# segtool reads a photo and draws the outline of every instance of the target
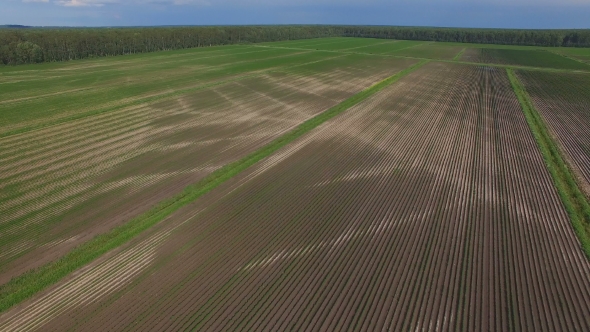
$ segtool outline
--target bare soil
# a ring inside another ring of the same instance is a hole
[[[505,72],[451,64],[431,63],[330,121],[186,207],[128,245],[102,258],[62,283],[0,317],[0,330],[59,330],[250,330],[479,331],[585,331],[590,329],[590,265],[583,254]]]

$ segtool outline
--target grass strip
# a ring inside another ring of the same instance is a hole
[[[229,164],[217,170],[197,183],[186,188],[182,193],[163,201],[147,212],[126,223],[79,246],[58,260],[14,278],[4,285],[0,286],[0,313],[5,311],[17,304],[54,284],[72,272],[91,262],[102,255],[124,244],[151,227],[162,221],[180,208],[192,202],[224,182],[310,131],[326,121],[338,115],[397,81],[404,76],[424,65],[429,60],[425,60],[407,68],[388,78],[379,82],[349,98],[341,103],[304,122],[291,131],[271,142],[267,145],[239,160]]]
[[[520,82],[512,69],[507,69],[507,73],[514,90],[525,114],[526,119],[530,127],[537,142],[561,199],[569,216],[575,232],[588,259],[590,259],[590,205],[586,197],[580,189],[575,177],[562,155],[556,143],[549,134],[548,130],[538,111],[534,108],[533,104],[529,96],[524,87]]]
[[[461,60],[460,59],[462,55],[463,55],[466,50],[466,48],[464,48],[452,59],[455,61]]]

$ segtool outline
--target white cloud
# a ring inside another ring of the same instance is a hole
[[[58,4],[59,5],[69,7],[86,7],[91,6],[98,7],[103,6],[106,4],[117,3],[120,1],[114,0],[58,0],[54,2]]]
[[[359,4],[358,0],[300,0],[296,1],[288,0],[52,0],[52,2],[62,6],[76,7],[89,6],[103,6],[108,4],[137,5],[189,5],[212,6],[242,6],[290,6],[329,5],[337,6],[340,5],[352,5]],[[507,5],[518,6],[522,5],[531,6],[564,5],[590,5],[590,0],[412,0],[364,0],[362,4],[387,5],[400,5],[419,2],[425,5],[432,4],[459,4],[464,3],[486,5]],[[21,0],[24,2],[47,2],[50,0]]]
[[[500,4],[504,5],[508,4],[515,5],[528,5],[532,6],[539,5],[590,5],[590,0],[364,0],[359,2],[358,0],[299,0],[295,1],[291,0],[215,0],[213,3],[226,5],[230,4],[239,5],[328,5],[355,4],[364,4],[399,5],[404,4],[421,3],[425,5],[432,4],[460,4],[481,5],[488,4],[496,5]]]
[[[208,1],[202,0],[172,0],[172,3],[176,5],[202,5],[209,6],[212,4]]]
[[[169,4],[180,5],[204,5],[208,6],[212,4],[209,1],[205,0],[129,0],[125,3],[134,4],[152,4],[165,5]]]
[[[137,5],[151,5],[149,4],[158,5],[199,5],[208,6],[212,4],[206,0],[51,0],[55,3],[61,6],[72,7],[99,7],[110,4]],[[28,2],[47,2],[50,0],[22,0]]]

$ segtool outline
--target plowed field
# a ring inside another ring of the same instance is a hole
[[[264,330],[471,331],[590,331],[590,265],[583,254],[545,164],[504,70],[485,67],[430,63],[338,116],[224,184],[124,246],[108,254],[53,287],[0,316],[0,330],[135,330]]]
[[[590,70],[589,66],[581,62],[576,61],[548,51],[540,50],[495,49],[490,48],[483,48],[479,49],[467,49],[461,58],[462,61],[501,64],[507,65],[526,66],[546,68],[566,69],[575,70]]]
[[[567,73],[550,73],[519,71],[518,75],[531,97],[535,106],[560,144],[567,158],[577,173],[587,194],[590,195],[590,76]]]
[[[264,54],[274,54],[275,58],[263,56],[248,68],[248,76],[224,73],[227,81],[189,90],[197,83],[187,81],[189,74],[161,70],[160,74],[167,76],[170,87],[181,91],[171,92],[172,96],[150,101],[146,101],[42,128],[0,138],[0,270],[0,285],[30,269],[59,258],[74,247],[139,215],[163,200],[172,196],[224,165],[241,158],[301,123],[371,85],[416,62],[412,60],[373,57],[351,54],[307,55],[307,61],[299,52],[282,50],[279,57],[271,50],[262,50]],[[12,108],[40,107],[38,119],[46,122],[55,119],[40,105],[59,103],[55,98],[63,98],[68,102],[62,105],[64,114],[78,114],[82,112],[74,107],[80,96],[67,94],[41,97],[36,100],[4,100],[0,107]],[[185,54],[179,55],[178,62],[206,65],[212,56],[223,59],[218,50],[211,50],[209,57],[190,58]],[[119,58],[108,66],[117,68],[114,73],[94,74],[96,78],[105,79],[123,70],[125,58]],[[144,72],[138,73],[135,63],[128,71],[134,80],[141,80]],[[48,73],[43,72],[27,79],[34,84]],[[222,66],[210,66],[218,81]],[[78,72],[75,77],[86,77],[88,69],[71,69]],[[239,71],[247,71],[235,62],[225,64]],[[130,97],[110,101],[115,105],[125,104]],[[14,128],[22,128],[23,122],[14,120]],[[2,115],[5,122],[13,121],[9,114]],[[109,84],[95,90],[114,88]],[[85,96],[90,100],[95,97],[88,92]],[[69,80],[62,78],[61,84],[67,84]],[[241,55],[227,55],[232,59]],[[23,114],[23,119],[33,115]],[[92,90],[96,96],[103,95]]]

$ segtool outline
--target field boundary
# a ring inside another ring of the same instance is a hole
[[[525,88],[521,83],[515,74],[513,69],[506,70],[514,91],[520,103],[528,123],[540,149],[548,169],[570,219],[575,232],[581,244],[583,250],[587,258],[590,259],[590,205],[585,195],[580,188],[575,176],[565,160],[560,149],[551,136],[543,120],[538,112],[534,107],[532,102]]]
[[[254,152],[239,160],[229,164],[215,171],[200,181],[185,188],[182,193],[161,202],[147,212],[118,227],[104,234],[96,236],[91,240],[77,247],[58,260],[47,264],[13,279],[0,287],[0,313],[4,312],[10,308],[31,297],[35,294],[46,289],[71,273],[98,258],[102,255],[126,243],[147,229],[163,221],[177,210],[209,192],[219,185],[315,128],[326,121],[340,114],[390,85],[429,62],[425,60],[414,64],[383,80],[372,85],[342,102],[302,123],[290,131]]]

